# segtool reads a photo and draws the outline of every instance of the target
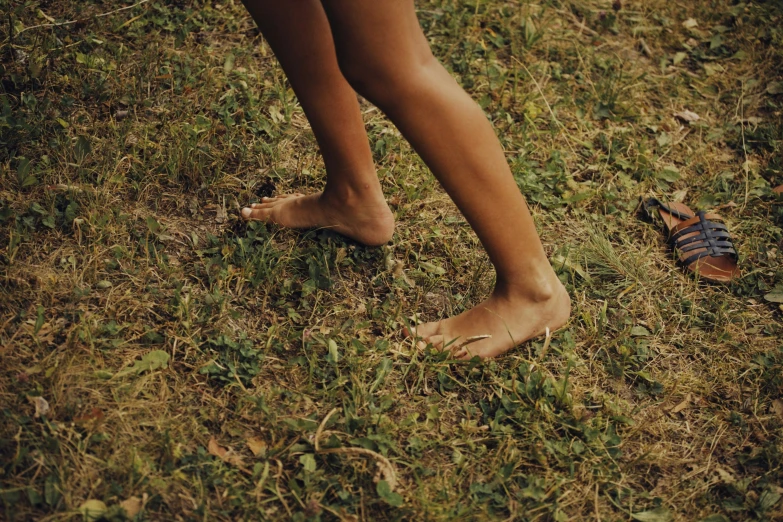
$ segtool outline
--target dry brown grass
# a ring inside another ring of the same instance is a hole
[[[573,320],[547,347],[538,339],[493,362],[455,364],[434,353],[418,353],[398,334],[407,319],[458,313],[485,297],[494,281],[487,259],[471,230],[396,130],[374,107],[362,105],[382,184],[399,222],[394,241],[382,249],[365,249],[324,230],[304,234],[239,223],[238,206],[274,191],[313,190],[323,185],[322,163],[305,118],[273,57],[240,4],[147,3],[95,20],[114,6],[37,1],[21,6],[0,0],[8,19],[0,29],[2,88],[0,92],[0,410],[0,494],[6,520],[72,520],[89,499],[105,503],[105,519],[120,520],[137,509],[139,520],[377,520],[780,520],[783,413],[783,357],[779,305],[764,300],[783,279],[779,261],[783,207],[770,190],[783,181],[780,75],[783,17],[778,3],[666,2],[547,2],[423,1],[419,15],[434,51],[492,118],[523,193],[529,198],[548,253],[574,300]],[[658,224],[639,219],[639,199],[653,193],[723,214],[739,248],[744,277],[728,287],[701,283],[674,265]],[[386,458],[395,468],[398,486],[385,489],[376,464]],[[55,28],[19,29],[49,22],[45,17],[83,22]],[[689,125],[674,115],[687,108],[702,119]],[[35,397],[44,397],[50,410],[36,418]]]

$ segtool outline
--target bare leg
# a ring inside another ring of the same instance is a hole
[[[393,216],[386,203],[377,178],[356,95],[341,73],[338,65],[330,27],[322,6],[318,0],[245,0],[245,4],[278,58],[307,116],[322,152],[327,173],[327,183],[323,192],[306,196],[299,194],[270,198],[242,210],[243,218],[267,221],[294,228],[330,228],[367,245],[379,245],[390,241],[394,226]]]
[[[426,162],[476,232],[496,269],[498,282],[492,294],[484,303],[456,317],[419,326],[416,333],[435,346],[444,346],[456,338],[458,345],[469,337],[488,334],[492,336],[455,352],[457,357],[494,357],[524,341],[565,324],[570,314],[570,298],[549,264],[526,204],[515,183],[498,140],[484,114],[432,55],[417,20],[413,0],[322,0],[333,31],[339,61],[344,73],[355,89],[381,108],[387,114]]]

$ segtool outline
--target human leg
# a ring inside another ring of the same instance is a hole
[[[307,116],[320,147],[327,173],[327,180],[324,192],[305,196],[298,194],[269,198],[242,210],[243,218],[275,222],[283,226],[298,228],[328,227],[365,244],[378,245],[388,242],[393,232],[393,216],[385,201],[376,174],[356,95],[341,73],[338,65],[330,28],[322,6],[318,0],[243,0],[282,66]]]
[[[457,345],[469,337],[488,334],[493,337],[472,344],[455,355],[489,357],[497,355],[530,338],[563,325],[570,315],[570,298],[550,266],[524,199],[514,181],[499,142],[484,114],[432,55],[417,20],[412,0],[322,0],[330,23],[341,70],[354,88],[384,111],[422,157],[478,235],[496,269],[497,277],[496,287],[487,301],[458,316],[419,326],[416,333],[435,345],[443,346],[457,337]]]

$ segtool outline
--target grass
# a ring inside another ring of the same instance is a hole
[[[323,166],[303,112],[273,56],[239,2],[80,3],[0,0],[0,73],[0,355],[0,494],[4,519],[213,520],[771,520],[783,518],[783,351],[781,317],[783,203],[770,190],[783,182],[782,11],[778,2],[542,1],[496,2],[437,0],[418,3],[420,20],[435,53],[484,109],[497,130],[520,188],[529,199],[547,251],[574,300],[573,320],[547,344],[537,339],[494,361],[454,363],[438,353],[417,351],[398,333],[414,314],[429,320],[466,310],[486,296],[493,283],[488,261],[470,228],[393,126],[369,103],[362,106],[381,181],[399,224],[391,245],[363,248],[327,231],[295,232],[239,222],[238,207],[275,192],[316,190],[323,185]],[[708,285],[684,273],[666,251],[660,225],[639,218],[639,198],[653,194],[723,214],[739,247],[743,277],[729,286]],[[690,124],[674,115],[685,109],[701,117]]]

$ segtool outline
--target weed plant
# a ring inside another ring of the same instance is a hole
[[[433,51],[484,110],[498,132],[516,180],[530,204],[548,253],[573,299],[573,320],[549,341],[533,340],[497,360],[457,362],[431,350],[418,351],[399,332],[414,318],[430,320],[461,312],[484,299],[494,283],[490,264],[470,228],[399,133],[375,107],[361,103],[381,183],[399,223],[393,241],[383,248],[363,248],[327,231],[297,232],[239,220],[239,207],[274,193],[322,188],[324,167],[305,116],[280,67],[240,2],[0,0],[0,508],[3,520],[572,520],[703,521],[783,520],[783,344],[781,336],[783,202],[771,189],[783,183],[783,9],[774,0],[746,2],[634,0],[421,0],[418,15]],[[639,199],[651,194],[722,214],[735,238],[744,275],[729,286],[707,285],[675,266],[659,224],[639,218]]]

